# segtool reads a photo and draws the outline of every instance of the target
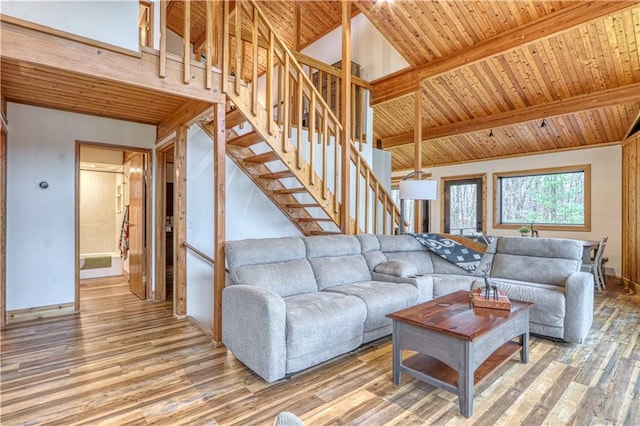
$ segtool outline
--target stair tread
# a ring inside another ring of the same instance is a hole
[[[291,204],[285,204],[284,207],[287,208],[306,208],[317,207],[321,207],[320,204],[314,203],[310,203],[306,204],[302,203],[293,204],[289,203]]]
[[[340,235],[341,233],[342,232],[334,231],[310,231],[310,234],[313,235]]]
[[[292,177],[295,175],[289,170],[284,170],[282,171],[277,172],[262,174],[257,177],[264,179],[278,179]]]
[[[262,137],[254,131],[234,138],[227,141],[228,145],[247,147],[251,146],[263,141]]]
[[[232,128],[246,121],[244,117],[238,109],[232,109],[226,113],[225,118],[225,127],[228,129]]]
[[[329,218],[323,218],[305,217],[296,218],[296,220],[299,222],[333,222],[333,220]]]
[[[273,195],[274,194],[290,194],[301,193],[305,193],[308,191],[303,187],[299,187],[295,188],[291,188],[272,190]]]
[[[262,164],[273,161],[279,160],[279,158],[276,154],[275,152],[271,151],[244,158],[243,161],[250,163]]]

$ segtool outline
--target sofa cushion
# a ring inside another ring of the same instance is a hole
[[[366,333],[376,329],[391,325],[391,320],[385,316],[393,312],[415,305],[419,297],[419,293],[416,287],[410,284],[392,283],[376,281],[365,281],[356,283],[342,285],[329,288],[324,292],[332,292],[359,297],[365,304],[367,314],[364,326],[364,332]]]
[[[236,267],[247,265],[282,262],[297,259],[304,259],[306,256],[306,250],[305,245],[302,239],[297,237],[281,237],[279,238],[251,239],[232,241],[225,242],[225,251],[226,259],[229,269],[233,271]]]
[[[407,262],[416,266],[417,274],[429,274],[434,272],[434,266],[432,259],[431,252],[413,237],[409,235],[377,235],[380,244],[380,248],[387,260],[397,261],[398,260]]]
[[[564,292],[564,288],[553,285],[548,285],[514,280],[498,279],[491,278],[490,282],[497,285],[510,299],[525,301],[535,303],[530,312],[530,322],[542,325],[548,327],[557,327],[561,329],[564,327],[565,311],[565,306],[566,302]]]
[[[498,239],[491,269],[491,277],[562,286],[570,274],[579,270],[582,262],[582,246],[578,241],[561,239],[509,237],[502,237]]]
[[[405,277],[416,276],[417,272],[415,265],[401,260],[391,260],[378,264],[373,270],[378,273],[401,277]]]
[[[235,284],[243,284],[250,285],[267,289],[283,297],[291,296],[303,293],[317,292],[318,289],[313,271],[309,262],[305,259],[299,259],[282,262],[242,266],[234,270],[235,280]]]
[[[470,291],[476,288],[484,288],[485,284],[483,279],[475,276],[469,275],[437,274],[431,275],[433,282],[433,298],[437,298],[461,290]]]
[[[317,292],[284,298],[286,309],[286,324],[287,372],[294,372],[326,360],[356,348],[362,343],[363,329],[366,317],[366,306],[361,299],[343,294],[326,292]]]
[[[370,271],[361,250],[360,242],[355,236],[347,235],[336,235],[332,236],[318,236],[302,238],[306,246],[307,255],[315,276],[319,291],[333,286],[362,281],[366,281],[371,279]]]

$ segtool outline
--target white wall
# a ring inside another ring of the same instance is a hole
[[[226,239],[231,240],[285,236],[299,236],[300,232],[230,159],[226,157]],[[214,251],[213,172],[213,141],[196,125],[189,129],[187,147],[187,242],[213,258]],[[187,314],[206,327],[212,328],[213,308],[213,267],[188,251],[187,264]]]
[[[409,66],[406,61],[368,20],[363,14],[359,14],[351,21],[352,55],[352,61],[361,66],[361,77],[366,80],[371,81]],[[342,60],[342,30],[340,26],[324,37],[305,48],[302,53],[329,64]]]
[[[138,51],[139,47],[138,27],[139,5],[137,0],[68,1],[26,1],[20,0],[16,1],[4,0],[0,3],[0,11],[4,14],[46,26],[128,49]]]
[[[74,302],[75,243],[75,148],[76,140],[149,148],[153,148],[155,141],[155,127],[151,126],[9,103],[8,110],[7,215],[6,303],[8,311],[18,309]],[[41,181],[47,181],[50,185],[45,191],[36,184]]]
[[[619,275],[621,268],[621,215],[622,207],[621,188],[622,176],[621,165],[622,152],[620,146],[596,148],[570,151],[472,163],[427,169],[436,180],[443,177],[482,173],[487,173],[487,235],[499,235],[518,236],[517,230],[493,228],[493,173],[567,166],[585,164],[591,164],[591,232],[582,232],[539,230],[540,237],[598,240],[605,235],[609,236],[606,252],[609,259],[608,268],[613,267]],[[442,200],[431,201],[431,218],[430,229],[440,232],[441,206]]]

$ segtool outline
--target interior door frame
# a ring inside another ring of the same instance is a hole
[[[175,141],[175,137],[156,148],[156,153],[155,194],[155,293],[153,296],[153,301],[164,301],[166,298],[166,290],[167,286],[166,277],[166,247],[165,214],[167,198],[166,188],[167,180],[166,168],[167,164],[167,153],[174,150]],[[175,203],[174,205],[174,216],[175,214]]]
[[[144,167],[143,174],[146,187],[145,192],[145,232],[146,238],[144,238],[146,249],[143,258],[143,277],[146,277],[145,283],[145,296],[148,301],[151,294],[151,281],[150,277],[151,263],[152,224],[151,221],[151,197],[152,189],[150,183],[151,162],[150,162],[152,150],[143,148],[79,140],[76,140],[75,147],[75,210],[74,214],[75,240],[75,299],[74,303],[75,307],[75,313],[80,313],[80,268],[78,259],[80,255],[80,226],[79,222],[80,180],[80,150],[82,146],[126,152],[140,153],[143,154],[143,161]]]
[[[453,176],[442,177],[440,184],[440,192],[439,197],[441,201],[440,204],[440,231],[445,232],[446,203],[445,201],[446,193],[446,182],[456,181],[471,180],[481,179],[481,204],[480,208],[482,212],[482,219],[481,230],[483,234],[487,235],[487,217],[488,213],[487,206],[487,173],[479,173],[477,174],[473,174]]]

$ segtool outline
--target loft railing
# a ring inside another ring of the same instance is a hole
[[[223,75],[232,78],[228,88],[239,95],[242,85],[247,85],[251,94],[250,104],[252,113],[257,116],[257,109],[266,107],[270,112],[263,124],[271,135],[281,132],[281,148],[285,153],[294,148],[297,160],[293,166],[301,168],[304,160],[309,160],[309,185],[322,185],[322,193],[325,200],[333,193],[334,212],[338,213],[342,207],[350,210],[354,223],[347,227],[352,232],[376,232],[391,233],[399,223],[399,210],[360,152],[365,139],[364,119],[360,119],[360,126],[352,126],[351,139],[360,141],[357,149],[352,143],[348,159],[342,158],[342,144],[351,142],[342,140],[343,125],[334,111],[340,111],[339,104],[330,105],[324,97],[321,83],[325,75],[339,87],[338,70],[301,56],[307,65],[301,64],[287,46],[275,32],[258,5],[252,0],[238,0],[232,14],[229,10],[229,3],[225,2],[223,33]],[[350,171],[358,177],[349,179],[352,205],[340,206],[342,174],[344,160],[350,162]],[[351,96],[357,93],[359,99],[366,99],[368,84],[359,79],[354,79]],[[351,114],[355,117],[364,116],[365,103],[356,101],[353,108],[360,108],[361,114]],[[318,83],[314,85],[313,76],[317,77]],[[323,92],[331,94],[331,89]]]
[[[330,201],[336,215],[342,207],[350,210],[353,223],[346,228],[351,232],[392,232],[399,222],[399,210],[361,154],[366,138],[369,84],[361,79],[352,76],[351,94],[351,116],[348,158],[342,158],[343,126],[340,116],[344,95],[341,91],[341,70],[300,54],[291,52],[274,30],[254,0],[205,2],[206,33],[203,39],[191,44],[191,0],[185,0],[182,9],[184,24],[182,58],[184,82],[189,84],[192,62],[193,50],[206,61],[206,88],[211,89],[213,72],[222,73],[226,91],[240,95],[243,86],[250,92],[249,102],[254,118],[252,125],[264,126],[270,135],[281,135],[280,149],[284,152],[296,152],[296,162],[288,166],[301,170],[305,161],[309,163],[308,185],[321,185],[322,199]],[[167,11],[169,2],[160,1],[160,77],[166,74]],[[346,206],[341,205],[341,182],[350,182],[351,200],[346,200]],[[270,110],[263,122],[255,123],[259,108]],[[345,170],[351,170],[351,179],[341,179]],[[349,161],[349,168],[343,166],[344,161]]]

